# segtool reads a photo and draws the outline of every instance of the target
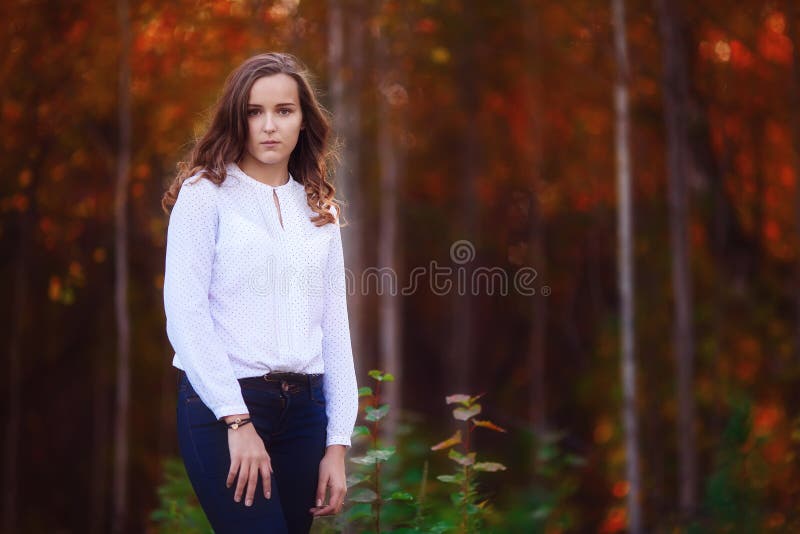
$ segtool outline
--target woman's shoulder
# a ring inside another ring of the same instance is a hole
[[[209,174],[204,170],[200,170],[185,179],[181,185],[183,188],[189,186],[197,186],[198,189],[208,191],[216,188],[217,184],[213,182]]]
[[[192,191],[188,195],[208,197],[215,197],[218,193],[219,185],[215,183],[207,173],[206,171],[202,170],[186,178],[181,185],[181,195],[185,192]]]
[[[198,172],[186,178],[181,184],[176,204],[181,204],[194,210],[214,210],[216,209],[219,186],[210,179],[203,170]]]

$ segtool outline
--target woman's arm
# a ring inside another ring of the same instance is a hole
[[[352,434],[358,410],[358,392],[352,352],[346,298],[346,284],[341,236],[341,228],[337,225],[330,245],[324,279],[324,297],[322,350],[324,362],[324,376],[323,383],[328,419],[326,452],[320,464],[318,485],[316,495],[316,506],[308,510],[315,516],[335,514],[341,512],[347,488],[345,462],[346,449],[350,447]],[[329,497],[326,504],[325,497],[329,490]]]
[[[216,200],[216,185],[203,177],[191,183],[192,177],[183,183],[170,216],[167,237],[164,285],[164,302],[168,337],[194,389],[218,419],[234,414],[247,414],[248,409],[244,402],[239,384],[224,346],[216,333],[210,313],[208,294],[214,258],[218,223]]]
[[[323,385],[327,408],[328,421],[326,446],[338,444],[348,447],[352,444],[350,439],[356,420],[358,409],[358,392],[351,343],[346,296],[346,284],[341,231],[337,223],[330,246],[324,278],[324,306],[322,324],[322,352],[324,363],[324,374]]]

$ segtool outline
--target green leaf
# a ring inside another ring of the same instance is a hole
[[[362,465],[372,465],[377,462],[376,458],[372,456],[361,456],[359,457],[354,457],[350,458],[351,462]]]
[[[369,428],[363,425],[359,425],[354,427],[353,433],[351,435],[353,438],[361,436],[369,436],[370,434]]]
[[[470,396],[465,394],[454,394],[445,397],[446,404],[458,403],[462,403],[467,402],[470,398]]]
[[[567,454],[564,458],[565,463],[572,465],[586,465],[586,459],[580,456],[572,454]]]
[[[462,476],[454,475],[439,475],[435,478],[443,482],[456,484],[460,484],[463,480],[463,475],[459,474]]]
[[[537,454],[537,458],[541,461],[548,461],[553,459],[557,457],[558,453],[557,447],[551,444],[544,444],[538,449]]]
[[[358,390],[359,397],[371,396],[373,395],[373,391],[371,387],[366,386],[364,387],[360,387]]]
[[[377,494],[372,490],[368,488],[360,488],[353,493],[349,498],[349,500],[354,502],[369,503],[373,502],[377,499]]]
[[[369,503],[354,503],[347,512],[347,520],[352,522],[362,518],[368,518],[372,516],[372,505]]]
[[[367,473],[352,473],[347,476],[346,484],[348,488],[352,487],[362,482],[367,481],[371,478]]]
[[[384,448],[369,449],[366,454],[367,457],[375,458],[377,462],[387,461],[396,451],[396,446],[391,446]]]
[[[547,518],[551,513],[553,508],[552,505],[547,504],[543,504],[536,508],[532,514],[531,517],[538,520],[542,520]]]
[[[463,466],[467,466],[475,464],[476,453],[474,452],[469,453],[466,455],[462,454],[456,450],[451,448],[448,452],[448,457]]]
[[[486,393],[482,393],[472,396],[461,394],[456,394],[450,395],[445,398],[447,404],[458,403],[465,407],[469,408],[478,399],[482,397]]]
[[[379,382],[394,382],[394,375],[390,373],[385,373],[376,369],[374,369],[367,374]]]
[[[481,412],[481,404],[476,404],[469,408],[461,407],[453,409],[453,415],[455,419],[465,421],[478,414]]]
[[[389,409],[389,404],[384,404],[379,407],[375,408],[371,406],[367,406],[365,409],[366,415],[365,420],[372,422],[377,421],[383,418],[388,413]]]
[[[414,497],[410,493],[401,491],[396,491],[391,494],[390,499],[400,501],[413,501]]]
[[[476,462],[473,467],[476,471],[494,472],[502,470],[506,470],[506,466],[500,463],[496,462]]]

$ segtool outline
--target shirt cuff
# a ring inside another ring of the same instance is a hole
[[[226,406],[222,406],[212,410],[218,421],[224,417],[229,415],[249,413],[249,408],[245,405],[228,405]]]
[[[349,449],[351,445],[351,441],[349,437],[341,436],[328,436],[326,442],[326,447],[334,444],[345,445]]]

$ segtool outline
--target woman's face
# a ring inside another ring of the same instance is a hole
[[[248,106],[248,129],[247,152],[256,165],[261,164],[270,166],[281,165],[288,168],[289,158],[298,141],[303,119],[299,98],[297,82],[287,74],[280,73],[258,78],[251,88]]]

